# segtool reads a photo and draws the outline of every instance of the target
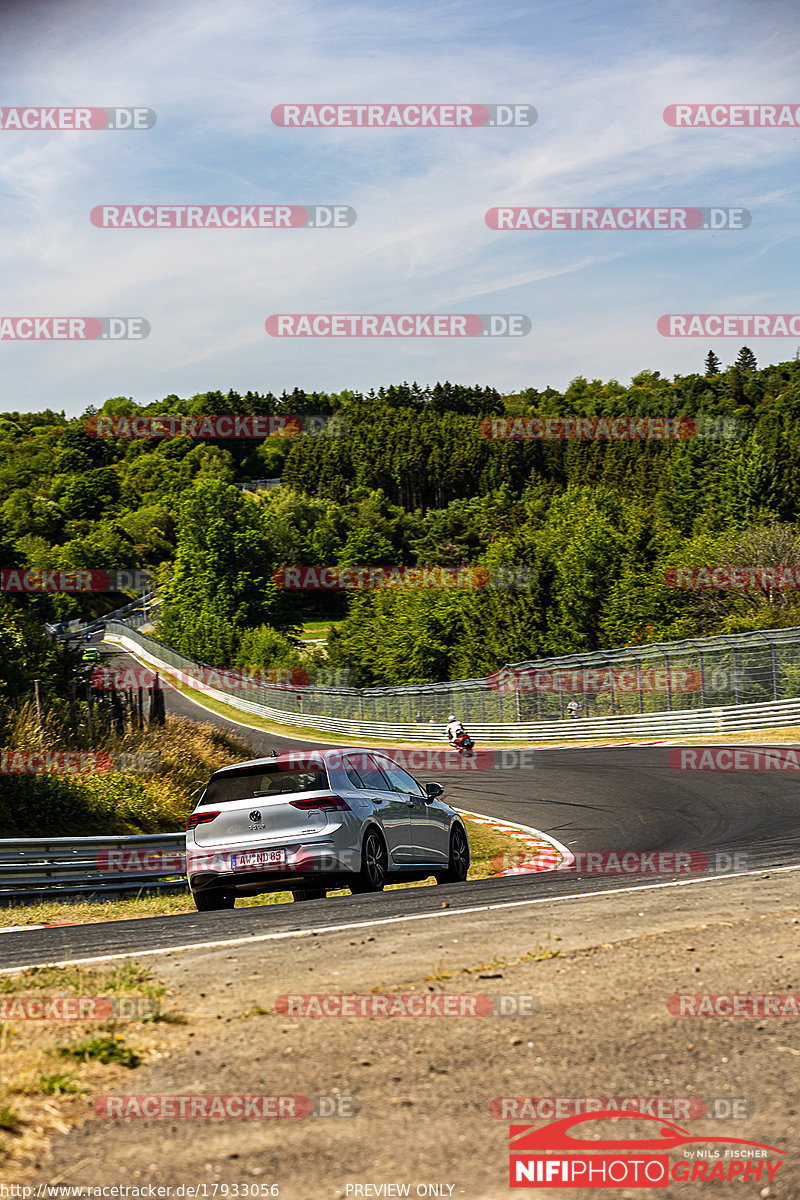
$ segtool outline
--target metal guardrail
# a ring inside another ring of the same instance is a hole
[[[100,893],[105,898],[142,892],[186,890],[188,884],[182,874],[185,843],[184,832],[152,835],[41,838],[35,839],[0,839],[0,905],[38,899],[51,899],[55,896],[78,896],[89,898]]]
[[[58,623],[46,623],[45,628],[51,636],[69,639],[86,632],[88,629],[97,630],[103,628],[108,621],[119,620],[134,626],[145,623],[160,612],[161,603],[157,593],[162,589],[159,587],[143,594],[137,599],[100,617],[89,620],[75,619],[65,623],[62,632]]]
[[[233,483],[240,490],[257,492],[264,490],[269,490],[282,486],[282,477],[272,477]]]
[[[489,722],[469,721],[469,731],[478,743],[505,742],[545,742],[699,736],[760,729],[800,723],[800,697],[764,703],[675,710],[625,716],[609,716],[598,719],[578,718],[553,721]],[[206,686],[197,676],[197,664],[139,632],[120,625],[107,631],[106,639],[133,653],[167,676],[162,681],[168,686],[170,674],[187,686],[240,711],[288,726],[334,733],[355,739],[430,742],[445,747],[442,725],[422,722],[353,720],[316,713],[304,713],[245,699],[239,693]],[[194,673],[185,674],[174,662],[181,659],[186,669],[195,668]]]

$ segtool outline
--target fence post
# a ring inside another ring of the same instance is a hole
[[[91,683],[87,681],[85,687],[87,706],[87,721],[90,743],[90,748],[94,750],[94,725],[93,702],[93,697]]]
[[[76,706],[76,683],[72,679],[69,684],[69,717],[75,743],[76,747],[78,743],[78,728]]]
[[[667,703],[668,711],[672,711],[672,692],[671,669],[670,661],[668,653],[662,649],[666,665],[667,691]]]
[[[165,722],[165,711],[163,694],[163,690],[160,684],[159,673],[155,672],[154,687],[150,689],[151,699],[149,721],[150,725],[157,724],[163,725]]]
[[[42,683],[41,679],[34,679],[34,693],[39,731],[39,737],[40,745],[44,748],[45,720],[44,707],[42,693]]]
[[[607,660],[609,664],[610,697],[611,701],[611,714],[612,716],[616,715],[616,700],[614,678],[614,673],[613,660]]]
[[[733,655],[734,667],[734,676],[735,688],[736,704],[739,705],[741,699],[740,688],[740,672],[738,646],[734,645]]]
[[[115,688],[111,694],[110,712],[111,724],[113,730],[117,735],[122,736],[124,732],[123,715],[122,703]]]

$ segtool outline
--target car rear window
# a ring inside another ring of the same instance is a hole
[[[200,801],[201,805],[216,805],[238,800],[263,797],[268,798],[281,795],[323,790],[327,790],[330,786],[325,768],[316,767],[284,768],[277,766],[261,766],[227,774],[211,780]]]
[[[351,781],[357,787],[367,790],[391,790],[390,785],[372,758],[368,754],[360,753],[353,756],[345,756],[344,761],[345,769]]]

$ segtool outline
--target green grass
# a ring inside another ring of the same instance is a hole
[[[79,1093],[84,1090],[70,1075],[62,1074],[54,1074],[50,1075],[40,1075],[34,1086],[36,1092],[47,1095],[59,1095]]]
[[[327,635],[335,622],[328,620],[319,620],[304,623],[302,627],[302,638],[319,638]]]
[[[131,1069],[137,1067],[141,1061],[139,1055],[124,1043],[123,1035],[105,1036],[94,1035],[83,1039],[73,1045],[58,1047],[58,1053],[63,1057],[67,1057],[86,1062],[93,1060],[104,1064],[115,1063]]]
[[[153,981],[150,970],[130,959],[113,968],[106,970],[87,968],[80,965],[60,967],[34,967],[15,975],[0,976],[0,993],[9,993],[48,990],[68,991],[75,995],[85,994],[135,993],[153,998],[162,996],[166,989],[162,984]]]
[[[9,1132],[13,1132],[17,1129],[19,1121],[17,1113],[13,1110],[8,1108],[2,1108],[0,1111],[0,1130],[4,1130]]]

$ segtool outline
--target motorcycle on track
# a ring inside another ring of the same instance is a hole
[[[450,744],[466,757],[472,757],[474,749],[474,742],[461,723],[452,715],[448,727],[447,734]]]

